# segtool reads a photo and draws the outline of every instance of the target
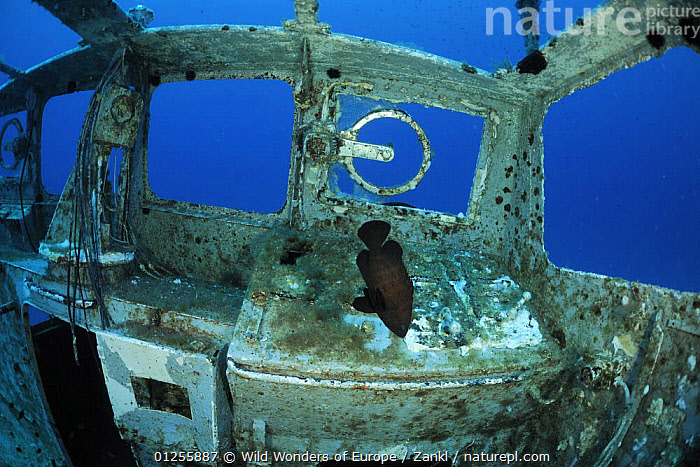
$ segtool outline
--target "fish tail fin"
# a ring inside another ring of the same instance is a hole
[[[387,222],[379,220],[374,220],[365,223],[358,229],[358,236],[370,250],[377,248],[381,249],[382,245],[387,237],[391,228]]]

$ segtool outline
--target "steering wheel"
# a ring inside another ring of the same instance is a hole
[[[423,158],[419,171],[412,179],[401,185],[389,187],[382,187],[374,185],[363,178],[358,172],[354,165],[354,157],[344,157],[343,162],[347,168],[350,178],[365,189],[375,194],[383,196],[394,196],[416,188],[416,187],[430,167],[432,160],[432,154],[428,138],[423,130],[413,118],[407,113],[399,109],[379,109],[369,113],[356,122],[351,128],[341,133],[343,137],[357,142],[357,136],[361,128],[371,121],[382,118],[393,118],[408,123],[418,135],[418,140],[421,144],[423,148]]]
[[[23,129],[21,123],[18,118],[13,118],[5,123],[0,131],[0,166],[4,169],[9,171],[13,171],[17,166],[19,162],[22,158],[17,156],[15,152],[15,161],[10,165],[6,164],[4,160],[3,153],[4,150],[3,145],[3,141],[6,130],[11,124],[15,127],[18,133],[18,137],[23,137]],[[12,148],[8,148],[8,150],[13,150]]]

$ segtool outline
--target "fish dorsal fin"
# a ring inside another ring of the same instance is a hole
[[[399,243],[392,240],[390,240],[383,244],[382,251],[383,255],[391,257],[400,260],[402,259],[403,251]]]
[[[358,236],[370,250],[380,249],[388,235],[391,228],[388,223],[380,220],[375,220],[373,221],[368,221],[361,226],[358,231]]]
[[[358,255],[356,259],[356,264],[366,284],[370,278],[369,273],[369,252],[366,250],[362,250]]]

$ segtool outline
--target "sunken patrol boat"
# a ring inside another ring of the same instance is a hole
[[[609,25],[606,37],[579,34],[583,20],[522,60],[513,72],[496,74],[413,49],[335,33],[317,19],[317,0],[294,0],[296,16],[279,27],[222,24],[149,29],[150,12],[142,6],[128,14],[110,0],[36,0],[83,39],[80,46],[24,72],[0,61],[0,70],[12,78],[0,88],[0,116],[13,117],[2,127],[3,166],[8,173],[0,179],[0,227],[1,457],[11,465],[223,465],[232,461],[260,464],[351,460],[347,454],[404,460],[420,451],[450,465],[469,464],[468,453],[545,453],[552,465],[682,465],[698,458],[698,369],[700,295],[557,267],[549,261],[543,244],[544,190],[542,122],[550,104],[617,71],[682,45],[700,51],[691,37],[624,35],[599,8],[587,19]],[[289,85],[295,100],[286,199],[283,209],[269,214],[163,199],[154,193],[149,182],[149,127],[156,118],[151,97],[166,83],[224,79],[275,80]],[[447,110],[484,120],[467,211],[458,215],[392,202],[373,202],[340,190],[336,174],[342,170],[353,184],[385,201],[417,188],[444,154],[431,146],[431,137],[404,103]],[[397,121],[414,131],[422,154],[414,176],[404,184],[386,187],[361,175],[358,158],[379,165],[403,156],[391,146],[365,142],[357,134],[380,119]],[[41,154],[42,115],[50,99],[77,91],[91,91],[76,153]],[[50,158],[76,159],[61,196],[50,194],[42,184],[42,168]],[[31,327],[27,315],[35,307],[52,317]],[[605,6],[645,8],[642,0],[612,0]]]

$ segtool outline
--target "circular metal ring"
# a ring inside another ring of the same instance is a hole
[[[15,170],[18,164],[21,159],[15,158],[14,163],[10,165],[7,165],[4,160],[3,151],[3,141],[5,133],[7,129],[11,124],[14,125],[18,132],[18,136],[23,135],[23,129],[21,123],[18,118],[14,118],[4,123],[0,132],[0,166],[4,169],[10,171]]]
[[[432,160],[432,153],[428,139],[424,131],[412,117],[407,113],[399,109],[381,109],[369,113],[354,124],[352,128],[345,132],[345,136],[349,139],[356,141],[359,131],[363,126],[372,121],[381,118],[393,118],[408,123],[418,135],[418,140],[421,144],[423,148],[423,157],[421,166],[418,172],[412,179],[401,185],[390,187],[383,187],[377,186],[365,180],[356,170],[353,157],[344,157],[343,162],[347,168],[350,178],[365,189],[375,194],[383,196],[394,196],[416,188],[416,187],[430,167]]]

